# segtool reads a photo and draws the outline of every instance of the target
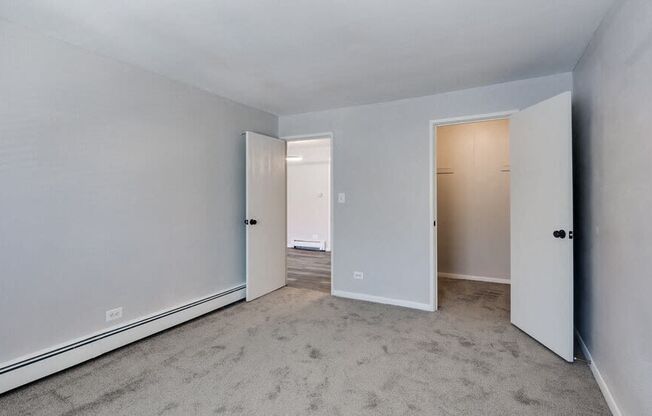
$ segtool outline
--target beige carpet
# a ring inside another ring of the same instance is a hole
[[[508,288],[502,285],[442,280],[441,311],[433,313],[330,297],[324,293],[287,287],[248,304],[242,303],[208,315],[0,397],[0,415],[380,415],[609,415],[608,409],[586,363],[568,364],[508,323]]]

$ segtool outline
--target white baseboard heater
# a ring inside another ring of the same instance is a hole
[[[293,247],[297,249],[311,250],[320,251],[325,251],[326,247],[326,243],[325,240],[299,240],[295,239],[293,242]]]
[[[438,277],[441,277],[455,279],[476,281],[485,282],[504,284],[511,284],[511,281],[509,277],[494,277],[480,276],[468,275],[456,274],[452,273],[438,272]]]
[[[4,363],[0,363],[0,394],[20,386],[81,363],[123,346],[220,308],[245,298],[245,284],[221,292],[189,302],[185,304],[158,312],[81,338]]]

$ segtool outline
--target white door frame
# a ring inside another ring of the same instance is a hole
[[[333,295],[334,289],[334,283],[335,277],[333,272],[334,268],[335,249],[334,238],[334,215],[335,201],[336,197],[334,191],[334,183],[333,179],[334,173],[333,165],[334,143],[334,136],[332,132],[325,132],[321,133],[318,133],[284,136],[280,138],[288,142],[293,141],[301,141],[323,139],[330,139],[330,160],[329,164],[330,198],[330,222],[329,227],[330,239],[329,243],[330,247],[331,259],[330,273],[331,279],[331,295]],[[286,235],[286,242],[287,240],[287,233]]]
[[[429,189],[430,227],[429,244],[430,248],[429,255],[430,291],[430,306],[433,311],[438,310],[438,277],[436,272],[437,268],[435,262],[435,236],[436,228],[432,223],[436,221],[434,201],[437,192],[436,183],[436,137],[437,127],[447,125],[464,124],[476,122],[506,119],[520,110],[509,110],[500,112],[464,116],[430,120],[429,125],[430,134],[429,149],[430,166],[429,167]]]

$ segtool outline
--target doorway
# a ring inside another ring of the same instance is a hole
[[[332,245],[331,226],[331,153],[331,136],[289,138],[287,145],[287,286],[319,291],[327,293],[331,293],[331,249]]]
[[[459,308],[481,308],[501,319],[509,320],[510,234],[510,208],[509,119],[497,119],[475,122],[436,126],[436,170],[437,238],[438,302],[444,309]]]
[[[509,119],[497,119],[486,121],[437,126],[436,156],[437,160],[437,215],[439,225],[436,229],[437,235],[438,278],[469,280],[509,284],[510,268],[510,208]]]

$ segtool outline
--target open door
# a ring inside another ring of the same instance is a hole
[[[245,132],[246,148],[246,291],[246,300],[250,301],[286,285],[286,283],[286,175],[286,142],[280,139],[251,132]]]
[[[511,322],[545,346],[569,362],[573,361],[573,251],[571,117],[571,93],[567,92],[516,113],[510,119],[511,194]]]

